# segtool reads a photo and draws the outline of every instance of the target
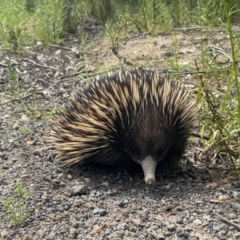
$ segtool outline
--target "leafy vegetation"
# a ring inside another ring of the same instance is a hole
[[[22,184],[18,184],[13,191],[14,192],[13,196],[9,197],[7,201],[5,202],[3,202],[3,211],[5,212],[5,216],[8,221],[13,224],[16,225],[22,224],[27,218],[29,216],[29,212],[27,212],[26,207],[24,203],[24,199],[29,193],[26,191],[24,191],[23,186]]]
[[[224,9],[224,3],[228,4],[229,9],[238,8],[240,3],[233,1],[198,0],[192,1],[184,0],[171,1],[165,0],[127,0],[123,1],[111,0],[83,0],[81,1],[73,0],[2,0],[0,12],[0,38],[6,45],[10,46],[16,51],[21,51],[24,45],[40,40],[46,43],[56,43],[61,42],[68,33],[78,33],[78,26],[82,24],[87,17],[91,16],[95,18],[103,25],[110,23],[115,26],[121,25],[122,21],[127,21],[127,33],[134,31],[152,33],[157,33],[169,31],[173,28],[196,28],[210,26],[219,26],[228,18]],[[234,11],[233,16],[237,21],[240,14]]]

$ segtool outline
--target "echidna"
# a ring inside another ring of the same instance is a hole
[[[99,163],[124,167],[135,166],[136,163],[141,165],[144,173],[146,183],[150,184],[155,182],[155,175],[156,167],[160,164],[165,169],[172,169],[177,166],[184,151],[189,134],[194,113],[194,102],[190,100],[187,92],[180,86],[160,76],[157,71],[136,69],[131,71],[119,71],[119,72],[97,77],[86,87],[82,90],[76,91],[70,99],[60,109],[60,116],[55,122],[53,127],[54,133],[50,140],[57,158],[62,161],[63,165],[69,166],[94,163]]]

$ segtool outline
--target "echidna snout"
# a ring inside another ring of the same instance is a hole
[[[148,156],[142,161],[141,162],[142,170],[143,168],[145,182],[148,184],[153,184],[155,181],[155,172],[157,164],[157,163],[150,155]]]

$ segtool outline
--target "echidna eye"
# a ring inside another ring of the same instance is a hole
[[[163,150],[159,150],[156,155],[157,158],[162,158],[163,157],[164,151]]]
[[[133,158],[138,160],[139,158],[140,160],[141,155],[139,150],[137,149],[136,149],[132,151],[132,154]]]

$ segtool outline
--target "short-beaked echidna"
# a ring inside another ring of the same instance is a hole
[[[53,128],[54,134],[49,140],[53,147],[56,158],[62,161],[63,165],[69,166],[83,164],[100,163],[108,165],[114,165],[125,167],[133,166],[137,163],[141,165],[143,170],[146,183],[150,184],[155,181],[155,173],[158,163],[166,169],[171,169],[178,165],[180,159],[185,149],[187,139],[189,135],[194,113],[194,101],[190,100],[187,92],[177,84],[170,81],[160,76],[156,70],[144,70],[136,69],[131,71],[119,71],[119,72],[97,77],[86,87],[81,90],[77,90],[72,96],[60,109],[60,116],[55,122]]]

